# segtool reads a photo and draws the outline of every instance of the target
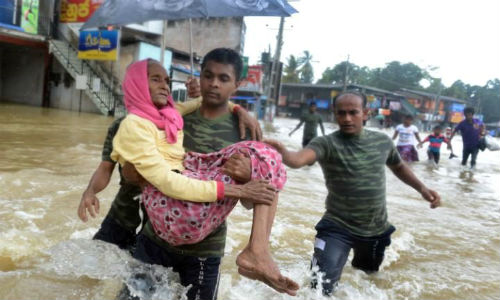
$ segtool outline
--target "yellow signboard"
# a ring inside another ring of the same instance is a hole
[[[449,118],[451,123],[459,123],[463,120],[463,116],[462,112],[452,112]]]

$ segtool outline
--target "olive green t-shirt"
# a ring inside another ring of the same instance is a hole
[[[304,122],[304,126],[303,137],[304,140],[309,139],[311,139],[317,136],[317,128],[319,124],[322,124],[322,120],[319,114],[315,113],[313,114],[309,112],[304,114],[303,114],[300,120]]]
[[[215,119],[208,119],[203,117],[198,109],[194,112],[183,117],[184,121],[184,139],[183,144],[186,151],[192,151],[202,153],[206,153],[215,152],[240,141],[239,129],[237,116],[229,113]],[[194,244],[190,244],[178,246],[172,246],[156,235],[150,222],[148,220],[142,233],[163,248],[180,254],[201,257],[223,256],[225,246],[227,227],[226,222],[224,222],[201,242]]]
[[[364,129],[358,136],[348,136],[337,130],[331,134],[313,139],[306,147],[312,149],[317,154],[317,160],[322,168],[328,192],[326,200],[326,211],[323,217],[345,228],[353,234],[366,237],[380,235],[390,227],[387,216],[385,166],[396,165],[400,163],[401,159],[392,141],[386,134]]]
[[[140,225],[141,219],[139,213],[139,201],[134,199],[134,197],[141,194],[141,189],[137,186],[126,183],[121,174],[121,168],[119,165],[120,181],[120,188],[111,205],[108,215],[114,219],[119,224],[128,230],[135,233],[136,228]],[[113,139],[124,117],[116,119],[109,127],[107,135],[103,146],[102,155],[102,161],[107,161],[115,163],[110,156],[113,149]]]

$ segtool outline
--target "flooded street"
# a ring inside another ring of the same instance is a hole
[[[105,116],[0,103],[0,299],[114,299],[124,282],[133,287],[135,283],[129,279],[129,274],[147,267],[134,260],[125,252],[105,243],[90,240],[106,213],[117,190],[119,177],[116,171],[108,188],[100,194],[101,210],[98,218],[85,223],[79,220],[76,213],[80,198],[101,158],[102,143],[108,126],[114,119]],[[388,170],[387,195],[389,219],[396,229],[380,273],[368,276],[346,264],[339,289],[332,299],[500,299],[500,152],[480,151],[476,172],[460,172],[460,158],[448,159],[449,152],[443,147],[440,167],[436,170],[426,163],[426,148],[419,149],[421,162],[411,166],[419,178],[442,195],[443,207],[434,210],[413,190],[399,181]],[[263,284],[238,276],[235,264],[236,255],[246,244],[251,227],[252,213],[238,205],[228,220],[228,235],[219,291],[219,299],[323,299],[320,292],[309,289],[309,267],[315,233],[314,226],[323,215],[326,190],[321,169],[316,165],[297,170],[288,169],[288,181],[282,193],[271,240],[273,254],[284,273],[300,283],[302,288],[296,298],[276,293]],[[151,297],[155,299],[177,299],[183,292],[174,274],[161,267],[146,270],[156,275],[162,283]],[[279,138],[290,148],[300,149],[301,133],[288,138],[288,132],[296,126],[299,120],[277,119],[274,124],[276,131],[266,133],[266,137]],[[459,136],[452,141],[456,154],[461,156],[461,140]],[[326,124],[328,134],[334,130],[333,124]]]

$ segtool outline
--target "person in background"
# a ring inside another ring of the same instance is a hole
[[[397,149],[402,159],[406,162],[414,162],[419,161],[417,149],[416,151],[415,146],[415,137],[420,144],[421,140],[418,133],[418,128],[414,125],[412,125],[413,120],[413,116],[409,115],[406,115],[403,120],[403,124],[398,125],[395,130],[394,134],[392,138],[393,140],[399,137],[397,144]]]
[[[386,166],[402,181],[417,191],[434,208],[440,206],[440,197],[438,193],[426,187],[401,159],[391,140],[386,134],[365,129],[363,125],[367,118],[366,96],[356,91],[347,91],[339,94],[333,101],[334,114],[340,129],[326,136],[314,138],[304,149],[297,152],[287,150],[280,142],[273,140],[264,140],[282,154],[283,162],[291,168],[300,168],[318,161],[322,169],[327,187],[326,210],[322,218],[315,228],[317,233],[314,245],[314,254],[311,265],[314,275],[311,287],[316,288],[321,273],[323,294],[330,295],[336,287],[351,250],[355,250],[351,265],[369,274],[377,272],[384,258],[385,248],[391,244],[391,234],[395,231],[395,227],[389,223],[387,213],[385,169]]]
[[[317,109],[317,106],[315,102],[311,102],[309,106],[308,113],[301,116],[299,124],[289,133],[289,137],[305,123],[303,132],[302,147],[305,147],[311,140],[317,136],[317,128],[319,124],[323,135],[325,135],[325,131],[323,125],[322,120],[320,115],[316,113]]]
[[[474,108],[470,107],[466,107],[464,110],[465,120],[461,121],[453,131],[450,138],[450,143],[454,136],[455,136],[456,132],[460,131],[462,138],[463,144],[462,159],[461,166],[466,167],[469,156],[471,156],[471,160],[470,165],[472,170],[475,169],[476,161],[477,157],[480,147],[480,139],[484,138],[485,132],[485,124],[478,119],[473,117],[475,112]]]
[[[418,144],[418,146],[420,149],[425,142],[429,142],[429,146],[427,152],[428,157],[429,161],[434,161],[435,165],[439,164],[440,156],[440,151],[441,145],[444,141],[448,146],[448,150],[449,148],[451,151],[450,159],[454,156],[451,144],[449,140],[442,134],[442,129],[439,125],[434,127],[433,134],[428,135],[423,141]]]

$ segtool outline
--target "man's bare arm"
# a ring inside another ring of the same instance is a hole
[[[324,123],[320,120],[319,124],[323,135],[325,135],[325,130],[323,124]]]
[[[299,123],[296,127],[296,128],[292,130],[289,134],[289,136],[290,136],[297,130],[301,127],[304,122],[302,119],[301,119]]]
[[[307,165],[311,165],[315,162],[317,158],[316,156],[316,152],[309,148],[306,148],[299,151],[288,151],[284,145],[280,142],[275,140],[269,139],[265,139],[264,142],[272,146],[282,155],[283,163],[288,166],[292,168],[299,168]]]
[[[416,138],[419,143],[422,143],[422,141],[420,137],[418,132],[415,132],[414,134]]]
[[[83,194],[77,211],[78,215],[82,221],[86,222],[88,219],[87,215],[87,211],[91,216],[95,218],[99,212],[100,204],[96,194],[106,188],[110,181],[111,176],[115,166],[115,163],[107,161],[101,161],[98,167],[93,174],[87,187]]]
[[[422,196],[426,201],[430,202],[430,207],[435,208],[441,205],[440,201],[440,197],[438,193],[433,190],[429,189],[419,180],[408,166],[408,165],[402,162],[397,165],[389,166],[392,172],[402,181],[413,188],[422,195]]]
[[[252,173],[251,168],[251,162],[250,158],[246,156],[242,153],[236,153],[227,160],[222,167],[222,172],[230,177],[234,180],[240,183],[246,183],[250,181]]]

